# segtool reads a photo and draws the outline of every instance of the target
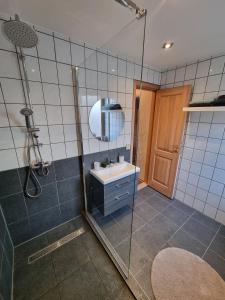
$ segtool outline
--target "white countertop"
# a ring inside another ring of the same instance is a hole
[[[140,168],[133,165],[127,162],[122,162],[124,163],[116,163],[109,167],[103,168],[102,167],[98,170],[93,170],[95,169],[90,170],[90,174],[91,174],[99,181],[104,185],[120,179],[133,174],[140,172]]]

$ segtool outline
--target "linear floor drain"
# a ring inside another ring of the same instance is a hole
[[[69,234],[53,243],[46,247],[36,252],[28,257],[28,264],[30,264],[47,255],[54,251],[65,244],[76,238],[84,233],[85,233],[85,229],[82,226],[81,228]]]

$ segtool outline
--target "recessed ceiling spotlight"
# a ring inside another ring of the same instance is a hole
[[[172,42],[165,42],[162,47],[164,49],[168,49],[173,48],[171,47],[175,44]]]

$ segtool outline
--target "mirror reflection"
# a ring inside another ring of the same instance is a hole
[[[116,100],[109,98],[104,98],[99,100],[95,103],[91,109],[89,117],[89,126],[91,131],[95,138],[99,140],[107,142],[111,141],[115,141],[119,136],[124,127],[125,116],[123,111],[121,105],[116,102]]]

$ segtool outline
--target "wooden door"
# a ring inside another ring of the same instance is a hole
[[[137,158],[136,165],[140,167],[139,180],[147,183],[148,179],[149,163],[150,149],[151,145],[152,131],[154,116],[155,95],[154,91],[145,90],[141,90],[137,89],[136,92],[136,96],[140,98],[137,112],[138,116],[137,123],[138,128],[137,143]]]
[[[184,87],[179,87],[157,91],[156,95],[156,99],[154,119],[152,142],[150,160],[149,177],[148,184],[152,187],[168,197],[172,197],[177,167],[180,146],[184,128],[186,119],[186,113],[182,110],[184,106],[187,106],[189,101],[191,90],[191,86],[182,86]]]

